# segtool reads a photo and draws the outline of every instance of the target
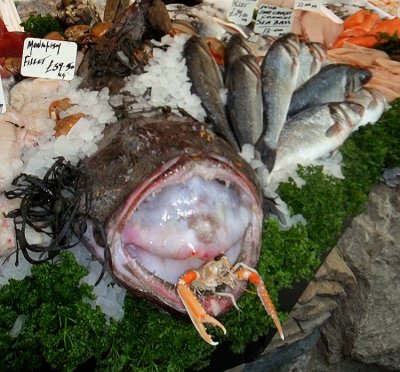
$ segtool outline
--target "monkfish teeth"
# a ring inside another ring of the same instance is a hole
[[[262,160],[270,171],[273,167],[275,160],[278,141],[282,128],[285,122],[292,95],[295,89],[299,71],[300,41],[297,35],[291,33],[283,36],[275,41],[275,43],[271,46],[263,60],[261,68],[262,93],[264,114],[263,115],[263,133],[256,146],[260,153]]]

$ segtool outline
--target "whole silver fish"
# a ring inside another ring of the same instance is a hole
[[[299,68],[300,41],[297,35],[291,33],[285,35],[278,39],[271,47],[263,60],[261,68],[262,90],[264,115],[263,120],[264,132],[257,144],[257,148],[261,154],[261,159],[266,166],[268,170],[272,170],[275,160],[278,141],[283,126],[286,120],[287,113],[289,108],[292,94],[295,90]]]
[[[226,110],[234,133],[240,147],[247,143],[254,145],[261,136],[263,128],[263,110],[262,105],[261,76],[261,70],[257,63],[255,55],[245,55],[238,58],[230,67],[227,72],[226,81],[226,86],[228,90],[227,106]]]
[[[243,36],[238,33],[232,35],[228,42],[226,46],[225,53],[225,66],[228,68],[240,57],[251,53],[251,50]]]
[[[192,83],[192,92],[200,97],[203,106],[213,126],[214,132],[226,140],[237,150],[239,149],[228,122],[225,112],[224,106],[220,96],[220,92],[224,87],[222,76],[218,66],[212,57],[206,43],[200,37],[193,35],[186,43],[184,47],[184,54],[188,71],[188,76]]]
[[[357,103],[362,105],[365,109],[363,116],[359,124],[355,129],[356,130],[360,127],[369,124],[373,124],[377,122],[382,115],[384,111],[388,108],[388,103],[386,98],[379,90],[372,88],[366,88],[364,87],[351,95],[346,101]]]
[[[306,165],[315,160],[337,149],[350,135],[359,124],[361,120],[365,110],[363,106],[357,103],[349,102],[341,102],[339,103],[331,103],[314,107],[304,110],[287,121],[280,137],[274,171],[278,171],[297,164]]]
[[[326,48],[322,44],[314,42],[312,43],[301,42],[300,49],[300,54],[299,58],[300,64],[299,71],[297,79],[296,89],[299,87],[320,71],[322,63],[326,56]]]
[[[332,102],[339,102],[344,100],[352,93],[361,88],[371,79],[372,75],[370,71],[345,64],[332,64],[322,67],[320,71],[295,91],[292,98],[288,115],[290,117],[310,107]]]

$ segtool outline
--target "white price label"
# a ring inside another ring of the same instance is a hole
[[[252,21],[254,10],[257,4],[257,0],[233,0],[232,5],[230,11],[228,15],[228,19],[229,21],[239,25],[248,25]]]
[[[316,12],[320,12],[321,4],[322,6],[321,0],[294,0],[294,9]]]
[[[73,42],[49,40],[34,38],[27,38],[24,42],[21,70],[21,74],[24,76],[66,80],[72,80],[74,76],[77,51],[77,44]]]
[[[4,94],[1,78],[0,76],[0,113],[2,113],[6,112],[6,104]]]
[[[292,26],[294,18],[294,10],[292,9],[277,7],[264,4],[259,9],[256,20],[254,30],[255,33],[265,35],[278,36],[278,37],[291,31]]]

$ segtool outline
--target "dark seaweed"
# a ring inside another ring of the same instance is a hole
[[[80,193],[76,191],[75,186],[84,173],[81,167],[73,165],[60,156],[42,179],[32,175],[22,174],[13,181],[14,188],[10,191],[5,192],[5,196],[9,199],[21,198],[21,204],[19,208],[10,212],[5,216],[13,218],[17,245],[17,252],[16,265],[18,265],[18,255],[20,250],[26,260],[32,264],[49,261],[56,257],[60,252],[76,245],[80,240],[83,228],[76,229],[77,221],[82,221],[78,212],[79,204],[81,197]],[[47,245],[30,244],[27,239],[27,226],[32,228],[38,233],[46,235],[49,241]],[[31,257],[30,252],[41,252],[42,256],[38,259]]]
[[[396,31],[393,35],[389,35],[385,33],[380,34],[379,37],[379,42],[373,47],[376,49],[381,50],[385,52],[394,60],[400,61],[400,37]]]

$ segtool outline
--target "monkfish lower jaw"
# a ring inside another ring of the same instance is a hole
[[[262,221],[263,217],[260,197],[256,187],[243,175],[236,165],[212,156],[193,157],[181,156],[167,163],[131,193],[126,202],[110,220],[106,228],[108,245],[109,268],[119,283],[135,294],[180,312],[187,312],[176,290],[176,285],[180,277],[187,271],[198,269],[218,256],[225,255],[231,263],[241,262],[254,268],[259,258]],[[243,292],[243,286],[239,285],[232,288],[225,286],[218,287],[218,292],[226,292],[228,296],[221,296],[214,293],[204,293],[202,297],[202,305],[210,315],[216,316],[228,310]],[[92,235],[93,230],[89,223],[85,238],[86,243],[100,260],[104,260],[104,249],[96,244]]]

